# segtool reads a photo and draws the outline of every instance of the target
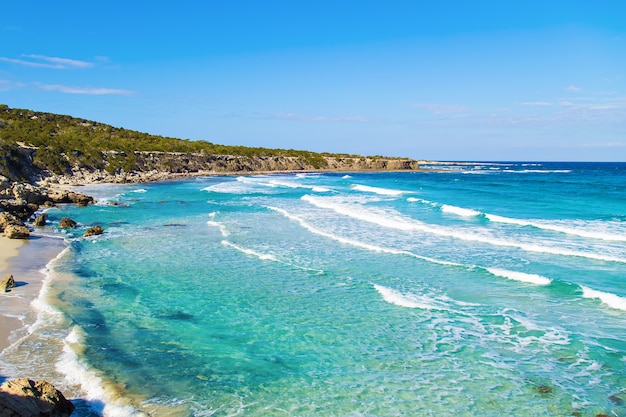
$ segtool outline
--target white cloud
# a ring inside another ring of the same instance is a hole
[[[131,90],[116,89],[104,88],[82,87],[78,87],[68,86],[56,84],[43,84],[37,83],[36,86],[41,89],[48,91],[55,91],[70,94],[95,95],[123,95],[127,96],[135,94]]]
[[[554,104],[550,102],[544,102],[538,101],[540,102],[522,102],[521,105],[528,106],[551,106]]]
[[[95,65],[91,62],[57,57],[53,57],[35,54],[25,54],[21,56],[22,59],[9,58],[5,57],[0,57],[0,61],[34,68],[66,69],[79,69],[90,68]]]
[[[578,92],[582,91],[582,88],[573,85],[569,85],[565,90],[569,92]]]

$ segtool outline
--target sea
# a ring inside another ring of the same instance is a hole
[[[4,354],[0,375],[45,376],[75,400],[76,416],[618,416],[626,416],[626,163],[469,162],[425,164],[421,172],[290,173],[270,175],[210,176],[155,183],[79,187],[98,201],[89,207],[61,206],[47,210],[49,226],[38,232],[47,239],[65,241],[64,250],[46,266],[44,286],[32,305],[37,317]],[[77,229],[59,229],[59,221],[66,216],[78,222]],[[81,237],[94,224],[105,228],[101,236]]]

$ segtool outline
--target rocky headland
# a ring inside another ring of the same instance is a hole
[[[79,193],[67,191],[67,187],[97,183],[138,183],[204,175],[231,175],[291,172],[314,172],[331,171],[344,172],[367,171],[411,171],[420,169],[418,161],[408,158],[319,153],[304,151],[217,145],[209,142],[169,138],[128,130],[69,116],[11,108],[0,104],[0,231],[10,238],[26,239],[35,225],[35,215],[41,207],[61,203],[90,204],[93,200]]]

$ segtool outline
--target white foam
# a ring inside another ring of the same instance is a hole
[[[337,241],[344,244],[379,253],[385,253],[397,255],[404,255],[441,265],[466,267],[465,265],[436,259],[418,255],[408,251],[382,247],[375,245],[339,236],[317,229],[308,223],[303,219],[284,210],[279,208],[269,206],[268,209],[281,213],[286,217],[299,223],[304,228],[314,234]]]
[[[310,188],[312,189],[311,190],[315,192],[321,192],[319,193],[327,192],[331,191],[331,190],[325,187],[318,186],[314,186]]]
[[[530,173],[537,173],[541,174],[546,173],[570,173],[573,171],[571,170],[537,170],[526,169],[522,170],[507,170],[503,172],[514,173],[519,173],[523,174]]]
[[[277,261],[276,256],[269,254],[264,254],[250,249],[244,248],[240,246],[225,240],[221,242],[224,246],[228,246],[248,255],[254,256],[262,260]]]
[[[442,212],[453,214],[464,217],[475,217],[481,215],[481,212],[471,209],[464,208],[451,205],[443,204],[441,207]]]
[[[626,298],[614,294],[591,289],[591,288],[582,285],[580,286],[583,291],[583,297],[591,299],[599,299],[602,303],[607,305],[612,308],[624,311],[626,311]]]
[[[525,220],[506,217],[490,214],[485,214],[485,217],[491,221],[508,224],[513,224],[521,226],[530,226],[540,229],[554,231],[566,234],[589,238],[611,241],[626,241],[626,233],[618,235],[604,231],[596,231],[588,229],[589,224],[583,224],[582,228],[574,227],[570,227],[558,224],[551,223],[544,221]]]
[[[348,179],[353,177],[351,176],[346,174],[346,175],[343,176],[342,179]]]
[[[78,326],[74,326],[63,342],[63,352],[56,366],[57,371],[65,376],[66,380],[71,384],[80,386],[86,394],[86,399],[90,401],[94,404],[100,404],[92,407],[94,411],[106,417],[118,417],[145,416],[145,414],[128,405],[120,404],[114,401],[115,394],[106,389],[104,382],[95,371],[89,369],[87,365],[80,360],[74,349],[81,349],[84,344],[84,338],[83,331]]]
[[[208,220],[210,221],[207,221],[207,225],[219,228],[222,237],[227,237],[230,235],[229,234],[224,224],[212,220]]]
[[[540,275],[511,271],[503,269],[493,268],[486,268],[487,271],[494,275],[516,281],[538,285],[548,285],[553,281],[550,279]]]
[[[385,301],[392,304],[403,307],[412,308],[420,308],[429,309],[430,306],[421,304],[417,302],[407,298],[397,291],[380,285],[374,285],[374,287],[382,296]]]
[[[132,190],[129,192],[134,193],[145,193],[148,191],[145,189],[141,188],[139,189]]]
[[[376,209],[371,209],[361,206],[342,204],[330,199],[305,195],[301,199],[318,207],[332,210],[339,214],[385,227],[405,231],[417,231],[466,241],[477,242],[498,246],[516,248],[531,252],[564,256],[579,257],[610,262],[626,263],[626,259],[598,253],[577,251],[563,248],[503,240],[487,235],[465,232],[460,230],[431,225],[388,211],[383,212]]]
[[[378,187],[367,186],[365,185],[355,184],[351,186],[354,190],[366,192],[373,193],[380,195],[393,196],[397,196],[410,192],[401,190],[390,189]]]

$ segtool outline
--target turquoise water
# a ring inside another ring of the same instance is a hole
[[[437,166],[445,172],[415,173],[293,174],[245,177],[210,177],[155,184],[85,187],[82,191],[96,196],[98,204],[87,208],[65,207],[48,211],[53,234],[63,234],[70,248],[52,264],[47,303],[62,314],[54,324],[65,342],[55,370],[78,386],[86,400],[78,414],[132,415],[141,411],[158,415],[233,416],[422,416],[457,415],[513,416],[626,415],[626,164],[480,163]],[[82,227],[64,234],[53,226],[66,215],[78,221]],[[105,228],[104,236],[81,239],[84,228],[96,222]],[[99,393],[97,384],[111,388]]]

